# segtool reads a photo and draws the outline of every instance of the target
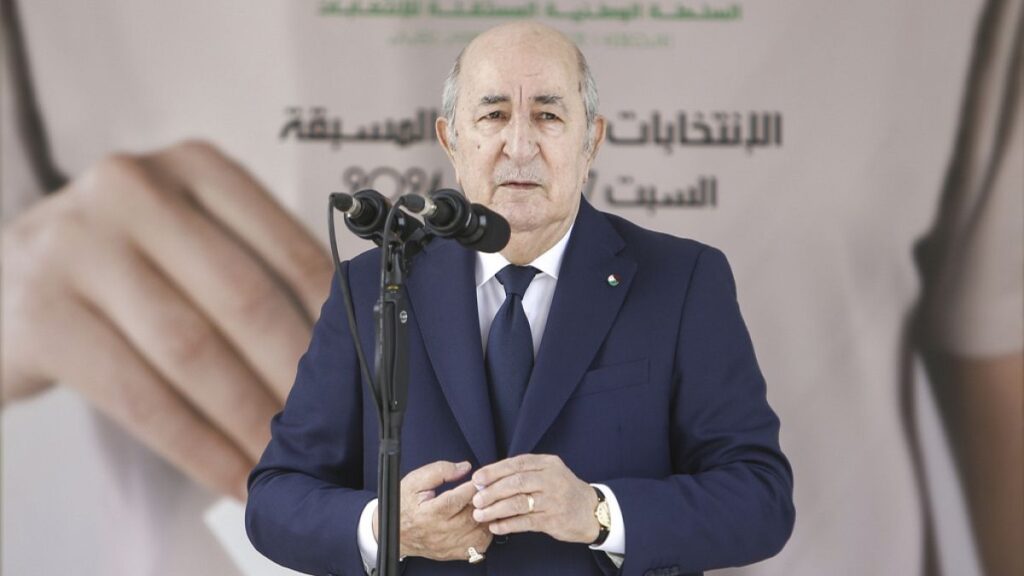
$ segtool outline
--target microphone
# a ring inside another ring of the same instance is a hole
[[[453,238],[463,245],[482,252],[498,252],[506,246],[511,234],[509,223],[502,216],[482,205],[469,202],[463,194],[451,189],[443,189],[431,193],[429,197],[410,194],[403,197],[404,206],[414,213],[423,217],[425,228],[434,235],[445,238]]]
[[[385,223],[391,204],[387,198],[375,190],[366,189],[357,192],[353,195],[337,192],[330,194],[331,204],[334,208],[346,214],[345,223],[349,230],[361,238],[373,240],[378,246],[382,243]],[[421,224],[413,218],[404,218],[399,211],[394,222],[394,233],[403,242],[409,239],[416,230],[422,228]]]

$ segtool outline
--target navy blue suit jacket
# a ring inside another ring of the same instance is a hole
[[[666,576],[754,562],[777,553],[789,537],[794,519],[791,469],[778,444],[779,421],[767,403],[765,385],[738,307],[732,274],[721,251],[695,242],[645,230],[622,219],[596,211],[584,199],[565,253],[546,328],[508,453],[556,453],[581,480],[608,484],[619,501],[626,528],[626,552],[621,574]],[[359,514],[376,493],[378,421],[371,393],[360,375],[336,278],[283,411],[273,418],[271,442],[250,477],[246,521],[249,538],[262,553],[281,564],[312,574],[364,575],[356,534]],[[474,253],[451,241],[435,241],[415,259],[406,285],[411,306],[409,338],[411,380],[403,434],[402,474],[436,460],[471,461],[475,469],[496,460],[495,435],[487,389],[475,294]],[[413,557],[403,562],[405,575],[596,575],[617,573],[607,556],[582,544],[562,543],[540,533],[524,533],[491,545],[483,563],[435,562]],[[345,265],[364,350],[373,351],[372,309],[379,289],[379,252],[374,249]],[[616,287],[607,282],[612,273],[620,279]]]

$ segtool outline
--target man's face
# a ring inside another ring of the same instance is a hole
[[[470,200],[487,206],[506,217],[514,233],[568,227],[578,211],[581,190],[597,145],[587,147],[585,110],[580,89],[581,82],[575,50],[563,40],[549,31],[522,31],[481,37],[463,56],[455,118],[454,142],[446,142],[444,118],[438,121],[438,133],[453,163],[459,183]]]

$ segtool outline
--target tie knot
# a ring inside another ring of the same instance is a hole
[[[528,287],[539,270],[530,266],[519,266],[510,264],[505,267],[496,274],[496,278],[501,283],[505,290],[507,297],[513,294],[523,297]]]

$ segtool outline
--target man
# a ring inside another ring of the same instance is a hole
[[[435,129],[466,195],[506,216],[514,233],[500,256],[477,255],[453,242],[435,241],[413,263],[409,280],[411,382],[403,435],[401,541],[406,574],[601,574],[682,574],[754,562],[777,553],[793,530],[792,471],[778,445],[779,422],[766,401],[765,388],[740,314],[729,267],[719,251],[701,244],[645,231],[623,220],[597,212],[581,199],[582,186],[604,136],[604,120],[596,115],[596,90],[582,55],[564,36],[537,23],[514,23],[477,36],[459,58],[445,87],[445,115]],[[250,477],[247,527],[254,546],[279,563],[313,574],[358,574],[371,564],[375,550],[376,416],[366,383],[361,380],[336,283],[322,313],[285,408],[272,422],[272,441]],[[371,349],[378,255],[374,250],[345,265],[364,348]]]

